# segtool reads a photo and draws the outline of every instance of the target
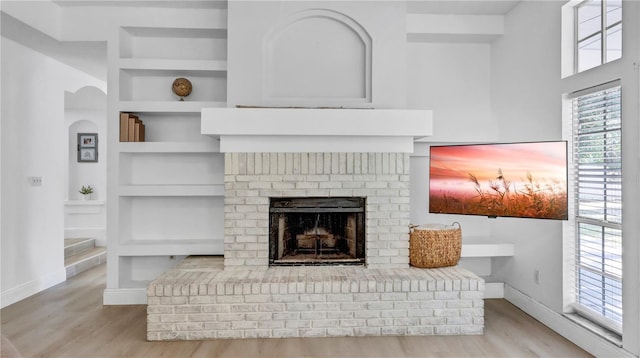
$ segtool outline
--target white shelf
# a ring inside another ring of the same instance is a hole
[[[119,111],[126,112],[160,112],[183,113],[200,113],[203,108],[217,108],[226,107],[226,102],[208,101],[187,101],[120,101],[119,106]]]
[[[514,256],[515,251],[514,244],[511,243],[497,242],[493,239],[489,237],[462,237],[462,248],[461,257],[471,258],[472,257],[503,257]]]
[[[65,206],[102,206],[106,203],[105,202],[104,200],[69,200],[65,201]]]
[[[109,94],[116,111],[136,113],[146,126],[146,142],[119,142],[119,136],[112,138],[116,143],[109,150],[109,156],[115,157],[115,167],[109,171],[109,198],[114,201],[109,208],[111,216],[107,219],[110,262],[104,299],[105,304],[123,304],[146,303],[146,286],[154,277],[172,267],[181,256],[194,255],[221,255],[224,251],[223,226],[223,207],[224,187],[221,169],[224,165],[218,139],[201,134],[201,109],[226,107],[227,81],[227,35],[225,10],[213,18],[190,20],[153,21],[151,26],[144,26],[145,22],[143,18],[140,26],[121,26],[115,45],[118,53],[109,60],[109,70],[118,75],[117,87]],[[186,77],[193,83],[193,92],[182,101],[171,91],[171,85],[176,77]],[[109,123],[119,129],[118,118],[109,118]],[[111,130],[109,135],[119,135],[119,131]]]
[[[219,152],[219,141],[201,141],[199,142],[119,142],[119,151],[122,153],[215,153]]]
[[[221,255],[224,250],[224,240],[221,238],[212,238],[205,240],[157,240],[131,241],[123,243],[118,247],[118,256],[141,256],[188,255]]]
[[[226,72],[227,68],[227,60],[187,60],[165,59],[148,59],[126,58],[121,58],[119,61],[119,66],[121,69],[140,70],[155,70],[178,71],[213,71]]]
[[[224,184],[214,184],[212,185],[128,185],[120,186],[120,196],[224,196]]]

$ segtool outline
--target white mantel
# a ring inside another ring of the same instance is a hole
[[[380,109],[252,108],[203,108],[202,113],[202,121],[201,128],[202,134],[220,137],[220,152],[387,152],[412,153],[414,140],[432,135],[432,110]]]

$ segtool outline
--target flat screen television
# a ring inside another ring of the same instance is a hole
[[[429,213],[437,213],[478,215],[492,217],[516,217],[566,220],[568,216],[567,185],[567,141],[547,141],[543,142],[450,145],[430,146],[429,201]]]

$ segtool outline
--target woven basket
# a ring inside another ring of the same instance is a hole
[[[439,225],[428,225],[424,227],[410,226],[410,236],[409,257],[411,266],[423,268],[432,268],[454,266],[458,263],[461,253],[461,227],[458,222],[454,222],[451,226]]]

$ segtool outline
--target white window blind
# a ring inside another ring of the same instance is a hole
[[[615,331],[620,332],[622,321],[622,184],[621,137],[621,90],[619,86],[578,96],[573,99],[573,151],[576,174],[574,172],[575,184],[575,244],[575,300],[574,307],[578,312]]]

